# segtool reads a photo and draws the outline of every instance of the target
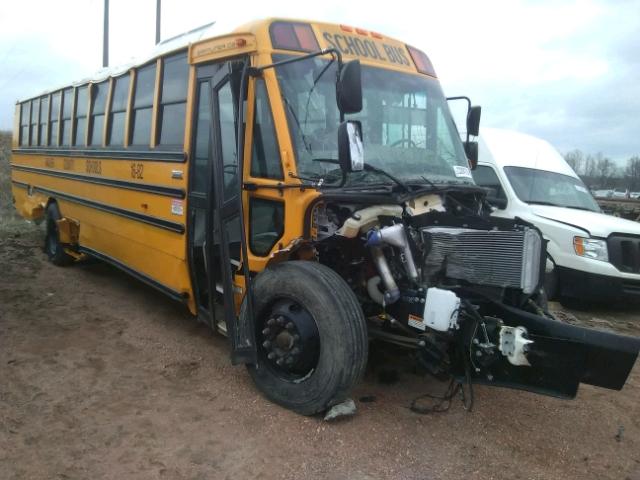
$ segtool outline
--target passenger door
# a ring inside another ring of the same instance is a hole
[[[251,341],[252,335],[239,335],[234,300],[234,276],[240,267],[242,249],[238,146],[237,135],[238,108],[240,92],[238,62],[226,62],[197,67],[197,71],[195,129],[189,203],[190,217],[192,221],[189,247],[192,276],[198,309],[198,317],[216,329],[228,334],[231,339],[234,359],[241,357],[244,351],[248,356],[253,350]]]

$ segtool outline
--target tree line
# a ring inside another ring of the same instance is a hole
[[[617,188],[632,191],[640,191],[640,156],[634,156],[628,159],[625,166],[619,166],[610,159],[599,152],[594,155],[590,154],[586,154],[579,149],[575,149],[564,154],[564,158],[590,189],[610,189]]]

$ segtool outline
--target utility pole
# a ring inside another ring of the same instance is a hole
[[[156,46],[159,42],[160,44],[161,34],[161,0],[156,0],[156,25],[155,38],[155,42]]]
[[[109,0],[104,0],[103,33],[103,67],[108,67],[109,59],[109,5]]]

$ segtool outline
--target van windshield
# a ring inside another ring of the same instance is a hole
[[[503,168],[516,194],[521,201],[532,204],[540,204],[600,212],[598,204],[580,179],[568,175],[542,170],[514,166]]]
[[[451,184],[473,184],[465,154],[446,101],[438,82],[423,76],[412,75],[362,65],[363,107],[361,112],[346,118],[362,122],[365,162],[386,172],[405,182]],[[313,58],[278,66],[276,71],[296,157],[299,176],[308,179],[324,178],[326,183],[340,178],[338,167],[333,163],[316,161],[320,159],[337,159],[337,130],[340,118],[336,102],[336,62],[318,58]],[[389,182],[389,178],[372,171],[349,174],[346,185],[380,183]],[[274,54],[275,62],[293,57]]]

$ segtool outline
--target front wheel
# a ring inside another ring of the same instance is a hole
[[[247,368],[257,386],[271,401],[304,415],[315,414],[345,400],[350,390],[362,377],[367,364],[368,344],[366,324],[362,310],[354,294],[346,282],[328,267],[309,261],[293,261],[282,263],[267,269],[257,276],[254,285],[254,314],[256,327],[257,363]],[[240,314],[246,316],[246,304]]]

